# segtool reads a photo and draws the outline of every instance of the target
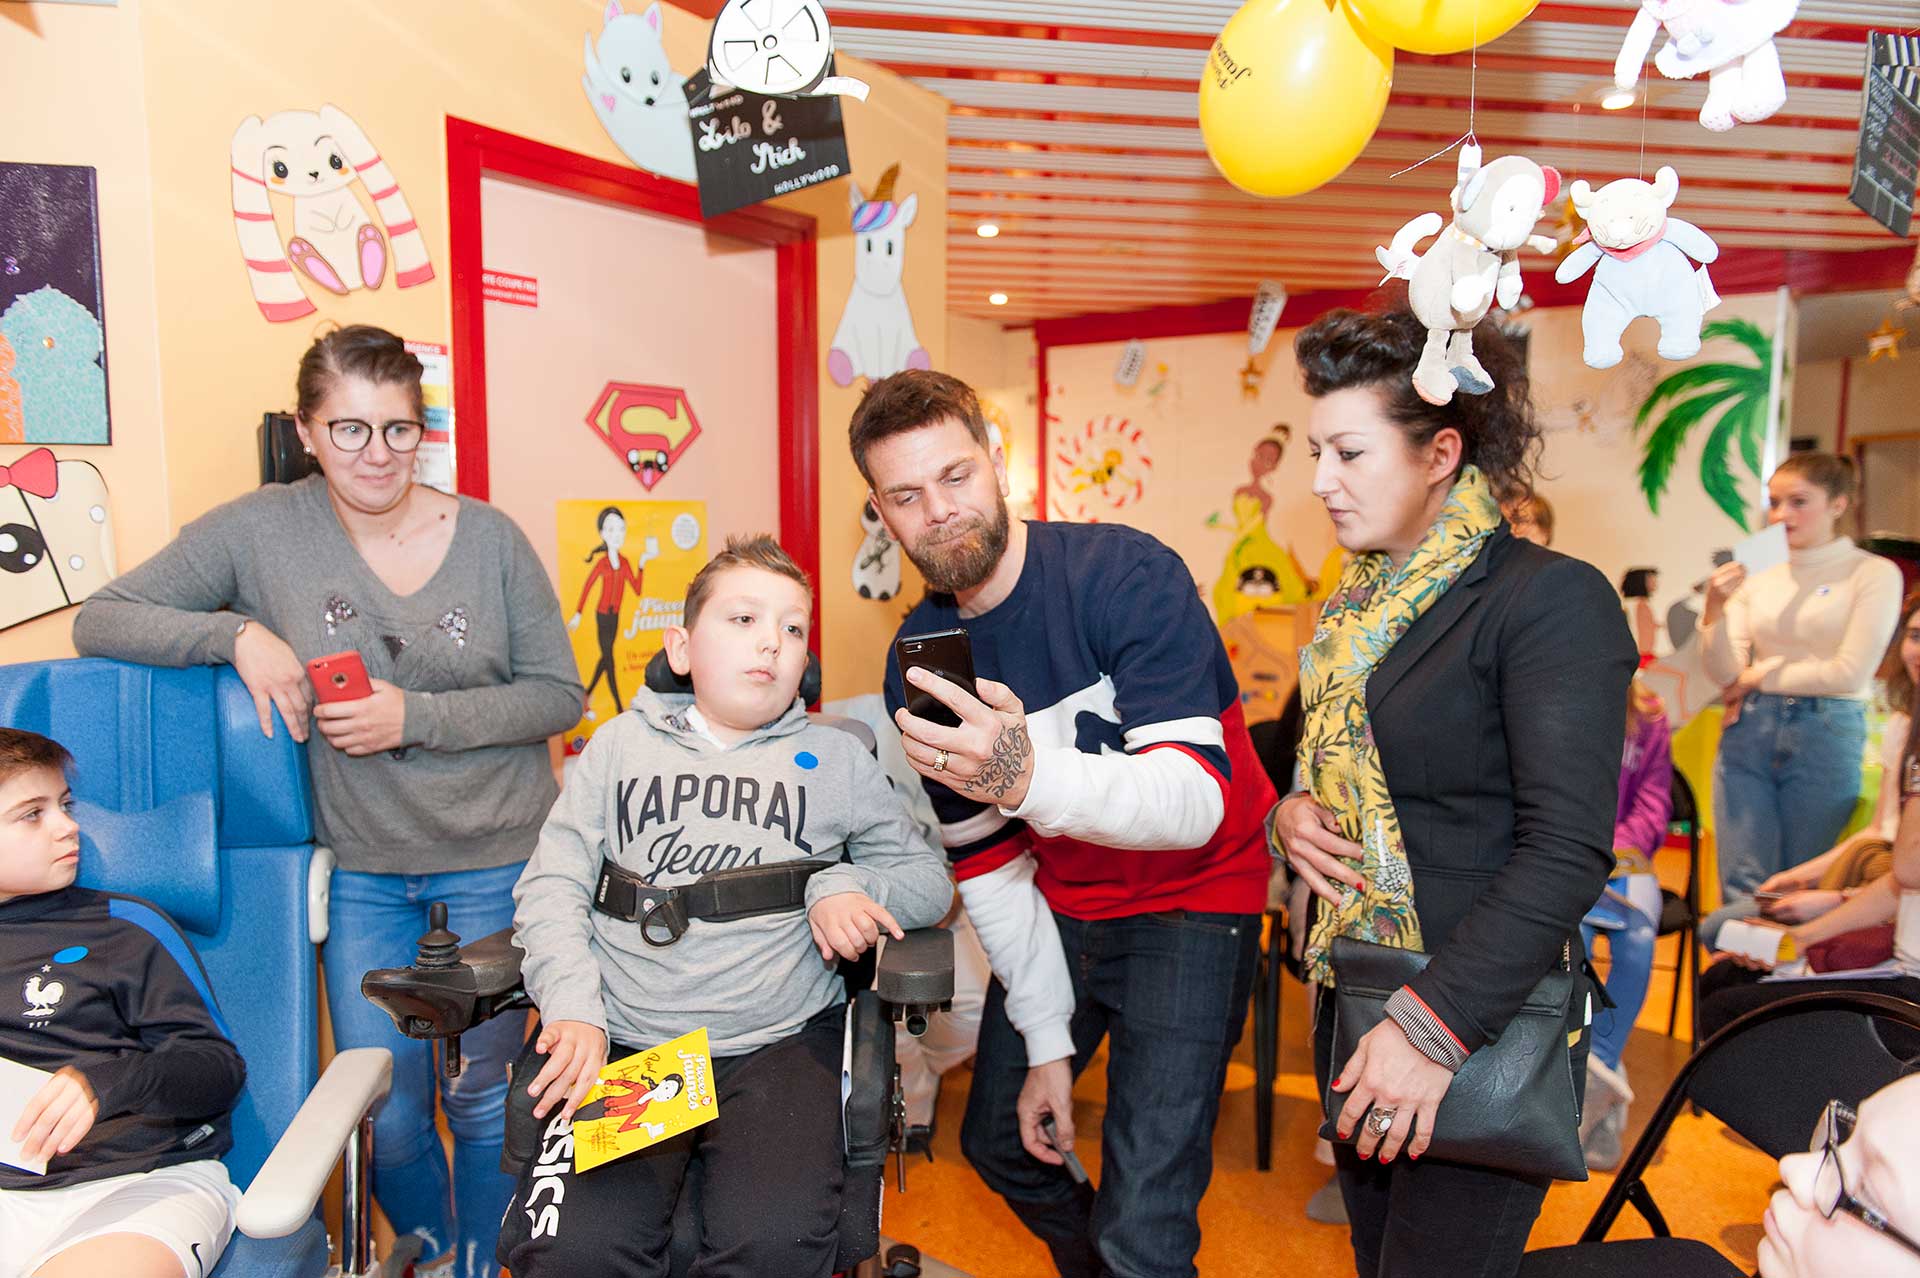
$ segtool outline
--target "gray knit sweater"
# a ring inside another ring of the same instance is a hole
[[[347,870],[419,874],[502,866],[528,857],[556,794],[546,741],[578,720],[584,695],[552,585],[523,534],[509,518],[485,503],[463,498],[443,564],[425,586],[405,597],[394,596],[366,564],[334,514],[323,478],[315,476],[291,485],[268,485],[228,503],[186,526],[171,544],[88,599],[75,620],[74,643],[81,653],[165,666],[230,663],[239,620],[251,617],[286,641],[302,661],[349,649],[359,651],[370,675],[406,690],[405,753],[349,757],[312,732],[308,745],[319,837]]]
[[[525,985],[546,1021],[577,1020],[603,1028],[622,1047],[648,1047],[704,1026],[716,1056],[742,1055],[790,1036],[817,1012],[845,998],[843,982],[813,946],[806,912],[798,910],[724,922],[694,921],[680,941],[658,949],[643,942],[640,926],[596,911],[590,905],[604,857],[661,888],[688,884],[715,870],[812,858],[837,862],[814,875],[805,890],[808,909],[829,895],[858,891],[884,906],[904,929],[933,926],[945,915],[953,894],[945,863],[915,826],[876,760],[847,732],[811,723],[798,700],[780,718],[724,750],[688,724],[689,696],[664,696],[642,689],[631,708],[602,725],[578,760],[516,887],[515,938],[525,951]]]

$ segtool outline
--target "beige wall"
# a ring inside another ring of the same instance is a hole
[[[1234,534],[1231,492],[1248,481],[1252,448],[1275,423],[1289,423],[1295,432],[1279,467],[1263,481],[1275,498],[1266,523],[1273,540],[1290,551],[1305,576],[1314,577],[1334,544],[1324,509],[1310,494],[1312,464],[1304,441],[1309,402],[1298,382],[1291,350],[1296,328],[1275,333],[1266,356],[1267,374],[1257,399],[1243,395],[1239,371],[1248,356],[1241,332],[1148,341],[1146,372],[1130,390],[1114,384],[1121,343],[1052,348],[1048,357],[1050,432],[1071,432],[1100,417],[1122,418],[1143,432],[1154,465],[1143,498],[1108,517],[1151,531],[1183,556],[1208,602]],[[1535,403],[1547,435],[1540,487],[1555,506],[1558,524],[1555,548],[1595,563],[1616,584],[1626,568],[1643,565],[1664,569],[1656,607],[1660,613],[1709,570],[1711,552],[1745,535],[1708,499],[1697,478],[1706,429],[1695,429],[1680,456],[1658,517],[1650,513],[1637,483],[1640,443],[1632,429],[1633,416],[1656,381],[1679,367],[1654,358],[1652,326],[1638,323],[1626,336],[1631,359],[1607,373],[1589,369],[1581,362],[1580,310],[1561,308],[1528,311]],[[1746,318],[1770,332],[1776,320],[1773,294],[1729,297],[1713,319]],[[1740,347],[1717,340],[1703,349],[1701,360],[1744,359]],[[1745,496],[1757,503],[1760,486],[1736,466]]]
[[[373,322],[418,340],[446,342],[450,324],[444,117],[452,115],[623,164],[581,92],[583,36],[601,29],[600,0],[425,0],[399,8],[376,0],[342,0],[325,8],[219,0],[125,0],[116,7],[7,3],[0,10],[0,119],[45,122],[11,132],[8,157],[99,165],[115,445],[73,452],[101,464],[114,491],[123,568],[150,554],[180,524],[255,484],[254,427],[263,411],[291,407],[293,367],[318,330],[335,323]],[[437,274],[425,285],[316,297],[319,313],[290,323],[266,323],[249,293],[232,223],[228,168],[231,135],[243,117],[331,103],[345,109],[363,127],[402,185]],[[833,182],[779,202],[818,219],[821,400],[822,606],[829,696],[877,688],[880,654],[892,626],[856,609],[849,574],[863,487],[845,452],[844,428],[857,397],[824,377],[825,344],[837,323],[853,273],[846,182]],[[945,101],[879,68],[843,57],[840,70],[869,80],[872,97],[844,105],[855,176],[869,190],[887,164],[902,163],[899,192],[920,195],[904,282],[922,341],[938,366],[945,360]],[[67,616],[0,634],[0,660],[67,655]],[[704,58],[706,22],[666,6],[666,45],[676,69],[690,73]]]
[[[975,388],[990,419],[1002,425],[1009,467],[1009,508],[1016,517],[1033,517],[1039,465],[1037,449],[1038,423],[1036,345],[1032,327],[1007,328],[998,323],[955,314],[949,317],[949,358],[945,369]]]
[[[171,534],[159,397],[160,382],[149,176],[139,24],[143,0],[123,0],[118,7],[0,3],[0,117],[6,125],[5,158],[16,161],[85,165],[97,168],[105,315],[108,333],[109,391],[113,445],[101,447],[60,447],[58,454],[98,465],[110,490],[118,560],[123,566],[151,554]],[[0,632],[0,661],[37,660],[71,655],[69,610]],[[29,450],[18,446],[0,448],[0,466]]]
[[[1817,438],[1822,449],[1835,448],[1840,417],[1844,406],[1847,452],[1864,457],[1863,498],[1864,528],[1856,524],[1850,532],[1892,532],[1909,537],[1920,537],[1920,440],[1910,438],[1920,434],[1920,357],[1911,352],[1901,358],[1872,361],[1863,356],[1805,364],[1796,374],[1794,390],[1795,434]],[[1895,441],[1878,438],[1892,435],[1909,437]]]

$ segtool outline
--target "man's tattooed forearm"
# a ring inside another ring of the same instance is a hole
[[[989,798],[998,799],[1009,793],[1019,781],[1025,770],[1032,753],[1030,738],[1023,723],[1014,723],[1004,728],[996,740],[991,753],[973,782],[973,789]]]

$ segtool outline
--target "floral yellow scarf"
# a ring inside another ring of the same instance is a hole
[[[1351,558],[1324,607],[1314,638],[1300,653],[1304,728],[1298,759],[1311,796],[1337,816],[1343,834],[1366,849],[1360,868],[1367,890],[1350,890],[1337,907],[1321,901],[1304,953],[1309,979],[1331,986],[1330,943],[1336,934],[1415,951],[1423,948],[1406,849],[1373,736],[1367,704],[1368,677],[1414,623],[1441,598],[1478,555],[1501,521],[1500,509],[1489,484],[1476,467],[1465,468],[1434,525],[1398,571],[1380,551]]]

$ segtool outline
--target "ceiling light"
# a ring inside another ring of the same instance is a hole
[[[980,238],[989,239],[997,237],[1000,233],[1000,227],[994,222],[981,222],[976,228],[976,233]]]
[[[1616,90],[1607,94],[1601,101],[1601,105],[1605,110],[1615,111],[1624,109],[1634,104],[1637,96],[1633,90]]]
[[[994,306],[1003,306],[1007,304],[1009,299],[1007,294],[1003,292],[995,292],[988,295],[988,299],[989,303]]]

